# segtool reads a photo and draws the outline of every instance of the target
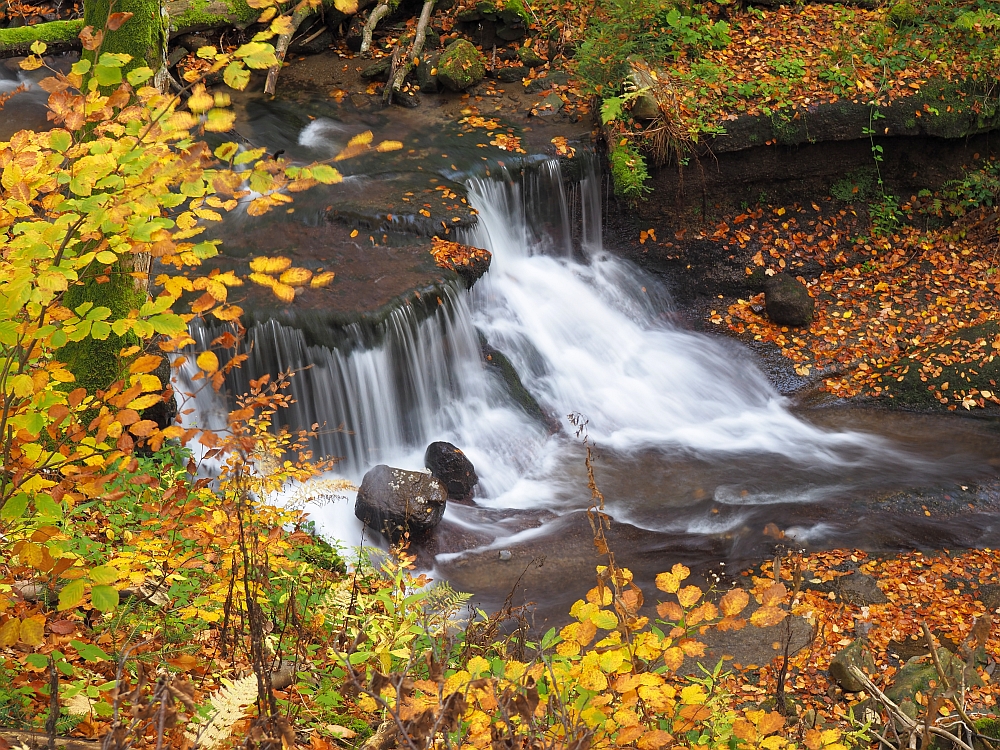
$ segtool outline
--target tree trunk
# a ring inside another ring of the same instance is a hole
[[[166,53],[168,21],[164,0],[84,0],[84,25],[105,32],[100,48],[95,51],[84,51],[83,57],[94,61],[97,55],[105,53],[125,53],[132,57],[125,71],[148,65],[154,72],[153,83],[162,91],[166,91],[167,79]],[[128,317],[129,311],[140,308],[148,299],[148,277],[151,259],[146,252],[121,257],[106,272],[99,265],[93,268],[76,284],[69,287],[64,296],[64,304],[73,309],[85,302],[110,308],[113,319]],[[130,359],[120,355],[122,350],[139,344],[138,336],[131,333],[121,336],[112,333],[104,340],[89,338],[68,345],[64,350],[67,366],[76,378],[76,384],[91,393],[107,388],[126,374]],[[112,13],[126,12],[133,15],[113,31],[108,28],[108,16]]]

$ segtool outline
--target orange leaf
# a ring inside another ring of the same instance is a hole
[[[679,590],[676,595],[681,605],[686,608],[692,607],[702,596],[702,591],[696,586],[691,585]]]
[[[719,607],[722,613],[726,617],[732,617],[742,612],[749,602],[749,597],[746,591],[742,589],[733,589],[723,596],[719,603]]]
[[[757,627],[767,627],[775,625],[779,623],[787,616],[787,612],[779,608],[770,606],[764,606],[755,611],[751,617],[750,622]]]

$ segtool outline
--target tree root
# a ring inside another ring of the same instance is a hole
[[[279,36],[275,48],[277,64],[269,68],[264,90],[266,94],[271,95],[275,93],[277,77],[292,37],[304,20],[313,14],[319,4],[316,0],[300,0],[300,2],[296,5],[291,18],[292,27],[290,31]]]
[[[426,33],[436,0],[425,0],[417,25],[413,42],[409,48],[401,65],[394,67],[383,96],[385,104],[390,102],[392,98],[401,88],[406,78],[416,65],[426,40]]]
[[[378,22],[391,12],[391,6],[389,2],[380,2],[372,11],[367,20],[363,29],[362,41],[360,49],[360,54],[367,54],[371,47],[374,31]]]

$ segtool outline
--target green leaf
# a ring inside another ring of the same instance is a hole
[[[250,78],[250,72],[242,65],[236,62],[228,64],[223,73],[224,82],[233,89],[242,90],[249,84]]]
[[[65,130],[59,129],[50,132],[49,137],[49,144],[51,148],[61,153],[66,151],[72,144],[72,137],[70,133]]]
[[[0,510],[0,518],[5,519],[15,519],[23,516],[27,508],[29,501],[29,496],[25,493],[20,493],[9,498]]]
[[[617,119],[622,114],[623,101],[621,97],[609,97],[602,102],[601,107],[601,113],[602,123],[606,125]]]
[[[256,148],[258,149],[247,150],[240,153],[234,158],[234,165],[243,165],[261,158],[266,152],[266,148]]]
[[[153,317],[148,321],[156,333],[167,335],[173,335],[182,333],[187,330],[187,325],[183,319],[177,314],[161,314]]]
[[[94,77],[100,86],[106,87],[119,85],[122,80],[121,68],[99,64],[94,67]]]
[[[92,326],[91,333],[91,337],[94,339],[103,341],[108,339],[112,329],[111,325],[105,321],[95,321]]]
[[[96,645],[87,643],[77,640],[72,640],[69,645],[73,647],[84,660],[90,662],[107,661],[112,658],[102,649]]]
[[[59,604],[58,608],[60,611],[76,607],[83,602],[86,585],[84,579],[77,579],[69,582],[59,593]]]
[[[88,577],[94,584],[113,584],[118,580],[119,576],[118,570],[112,566],[108,565],[102,565],[96,567],[91,570]]]
[[[57,669],[65,676],[70,677],[74,676],[75,671],[72,665],[65,660],[62,659],[58,661],[57,660],[56,665]]]
[[[234,52],[234,57],[243,60],[249,68],[260,69],[265,69],[277,64],[274,47],[272,45],[259,42],[252,42],[243,45]]]
[[[15,397],[22,398],[28,398],[33,394],[34,386],[32,379],[29,375],[24,374],[14,376],[9,382],[10,391]]]
[[[137,86],[149,80],[154,75],[154,71],[148,67],[138,67],[129,72],[126,76],[126,79],[130,85]]]
[[[82,76],[89,72],[92,66],[91,60],[87,59],[81,59],[71,67],[71,72]]]
[[[606,610],[599,610],[591,615],[590,620],[596,627],[607,630],[612,630],[618,626],[618,619],[613,612]]]
[[[92,587],[91,598],[94,608],[102,612],[107,612],[111,611],[117,607],[119,603],[119,592],[113,586],[103,585],[96,585]]]
[[[368,652],[359,652],[361,651],[352,653],[349,657],[349,661],[352,665],[356,665],[361,663],[369,659],[372,653]]]
[[[208,241],[195,244],[190,251],[199,259],[206,259],[214,257],[218,254],[218,250],[217,243],[213,241]]]
[[[342,181],[342,176],[339,171],[328,165],[322,164],[312,168],[312,177],[323,184],[335,184]]]
[[[52,519],[62,518],[63,510],[61,503],[56,503],[52,497],[45,493],[40,493],[34,497],[34,504],[36,509],[41,516]]]
[[[24,659],[28,664],[36,669],[44,668],[48,666],[49,656],[37,653],[31,653]]]

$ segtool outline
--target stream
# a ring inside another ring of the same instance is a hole
[[[282,418],[295,430],[318,422],[328,428],[315,440],[317,453],[341,457],[337,474],[357,482],[375,464],[422,470],[426,444],[441,439],[459,446],[474,464],[480,479],[474,506],[451,504],[433,538],[417,552],[420,567],[475,595],[475,604],[495,609],[516,586],[515,602],[537,601],[536,618],[557,620],[590,586],[596,557],[584,512],[590,502],[583,441],[568,415],[579,415],[594,453],[595,475],[614,523],[610,539],[619,564],[633,569],[640,586],[679,560],[704,571],[756,561],[771,553],[776,543],[805,550],[849,546],[882,553],[900,549],[990,546],[1000,540],[1000,507],[993,483],[1000,465],[998,429],[992,421],[872,410],[845,404],[805,409],[779,393],[751,352],[733,340],[679,328],[668,287],[638,267],[605,251],[602,242],[602,183],[596,159],[580,153],[582,179],[567,181],[559,162],[539,157],[501,160],[440,128],[430,128],[411,112],[358,114],[328,101],[301,107],[247,97],[237,128],[246,139],[303,160],[331,157],[362,129],[407,142],[410,162],[395,161],[376,176],[357,169],[342,185],[296,197],[297,214],[268,218],[268,235],[246,215],[227,217],[221,235],[273,253],[260,239],[306,223],[316,246],[333,248],[332,230],[322,217],[329,205],[371,203],[387,191],[399,193],[434,176],[463,188],[480,221],[460,231],[460,240],[492,251],[492,269],[469,290],[444,284],[436,310],[427,315],[412,304],[400,305],[375,325],[348,323],[325,341],[295,324],[295,312],[250,326],[251,357],[226,385],[231,393],[242,393],[251,379],[291,368],[294,404]],[[375,543],[353,516],[353,497],[309,509],[322,533],[350,546]],[[558,428],[554,431],[521,407],[483,353],[483,340],[508,356],[526,388]],[[22,127],[44,127],[43,97],[35,87],[5,107],[0,138]],[[206,426],[218,424],[226,405],[202,393],[187,420]],[[0,93],[32,78],[0,72]],[[196,327],[192,333],[205,345],[218,331]],[[376,252],[357,243],[350,253]]]

